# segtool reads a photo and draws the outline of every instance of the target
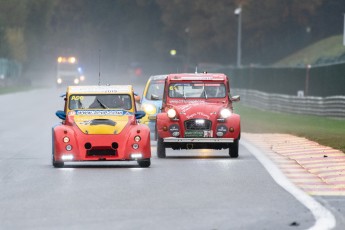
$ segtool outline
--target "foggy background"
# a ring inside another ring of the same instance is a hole
[[[197,65],[204,64],[211,66],[235,66],[237,52],[238,16],[234,12],[237,7],[242,6],[242,65],[270,65],[298,50],[321,39],[343,33],[344,0],[308,0],[304,1],[294,0],[210,0],[101,0],[0,0],[0,57],[18,61],[22,66],[22,77],[31,81],[50,81],[55,82],[56,58],[61,55],[72,55],[77,57],[85,72],[86,78],[93,83],[98,81],[99,69],[105,83],[130,83],[130,81],[145,81],[149,75],[173,72],[192,72]],[[170,50],[176,50],[176,56],[170,55]]]

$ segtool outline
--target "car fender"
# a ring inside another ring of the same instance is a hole
[[[55,157],[56,158],[60,158],[61,154],[66,153],[66,145],[68,145],[68,144],[73,146],[73,153],[78,155],[79,151],[78,142],[77,138],[75,138],[75,132],[72,127],[64,125],[58,125],[54,127],[53,128],[53,150]],[[63,140],[65,136],[69,137],[69,142],[64,144]]]
[[[151,156],[150,135],[150,131],[148,127],[148,126],[140,124],[131,127],[128,131],[126,144],[128,152],[128,154],[138,152],[142,152],[144,156],[144,158],[150,158]],[[135,142],[136,143],[133,138],[138,135],[142,138],[141,139],[138,143],[140,147],[136,150],[133,149],[132,146]]]
[[[229,120],[229,117],[227,120],[227,125],[229,128],[232,127],[234,128],[234,132],[233,133],[232,132],[230,136],[236,139],[239,139],[240,137],[241,130],[240,119],[240,115],[236,114],[232,114]]]
[[[159,113],[158,115],[157,113],[156,125],[157,129],[157,133],[159,137],[166,137],[164,136],[169,135],[166,130],[165,132],[163,129],[164,126],[168,126],[167,127],[172,123],[170,118],[167,115],[167,113]]]

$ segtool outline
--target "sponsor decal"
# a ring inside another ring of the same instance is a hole
[[[179,132],[179,126],[176,124],[171,125],[169,126],[169,130],[171,133],[175,132]]]
[[[173,124],[169,126],[169,130],[172,136],[176,137],[179,136],[180,132],[179,127],[177,124]]]
[[[116,93],[131,92],[131,87],[129,86],[124,86],[118,85],[120,86],[96,86],[92,87],[82,86],[76,86],[70,87],[70,93]]]
[[[79,124],[84,125],[90,125],[92,121],[91,120],[87,120],[85,121],[79,122]]]
[[[204,100],[192,100],[184,99],[174,100],[171,99],[170,98],[169,103],[174,104],[182,104],[180,103],[185,104],[204,104],[207,102]]]
[[[90,116],[94,115],[115,116],[126,116],[131,115],[133,114],[129,112],[124,110],[76,110],[75,113],[75,115],[86,115]]]
[[[227,131],[227,126],[223,125],[219,125],[218,127],[217,125],[217,133],[223,133],[224,136]]]
[[[185,113],[186,112],[191,108],[192,108],[192,106],[188,104],[186,105],[184,105],[180,107],[181,109],[181,113]]]
[[[197,116],[206,118],[207,119],[211,118],[210,117],[210,116],[202,112],[197,112],[190,115],[185,116],[188,118],[186,119],[190,119],[193,118]]]
[[[69,111],[68,114],[68,116],[75,116],[76,114],[76,112],[74,111]]]

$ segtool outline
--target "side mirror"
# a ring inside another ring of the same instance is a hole
[[[233,102],[237,102],[240,101],[240,96],[238,95],[231,97],[231,101]]]
[[[135,112],[135,117],[136,119],[140,119],[144,117],[146,114],[144,111],[139,111]]]
[[[65,120],[66,119],[66,115],[64,111],[60,110],[57,110],[59,111],[55,111],[57,112],[55,113],[57,117],[61,119],[61,120]]]
[[[159,96],[154,94],[152,94],[150,99],[153,100],[159,100]]]

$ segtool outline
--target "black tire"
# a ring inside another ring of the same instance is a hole
[[[164,145],[163,138],[158,137],[157,142],[157,157],[160,158],[165,158],[166,156],[166,149]]]
[[[64,162],[59,161],[55,161],[54,160],[53,165],[55,168],[60,168],[64,167]]]
[[[157,141],[157,135],[158,137],[157,130],[157,126],[155,126],[154,135],[154,140]]]
[[[230,158],[238,158],[239,154],[239,139],[235,139],[237,140],[234,140],[234,142],[230,144],[229,148],[229,152]]]
[[[137,161],[140,167],[145,168],[150,167],[151,164],[150,159],[147,159],[143,160],[139,160]]]
[[[62,161],[55,161],[54,157],[54,153],[52,156],[52,165],[56,168],[62,168],[64,166],[64,162]]]

